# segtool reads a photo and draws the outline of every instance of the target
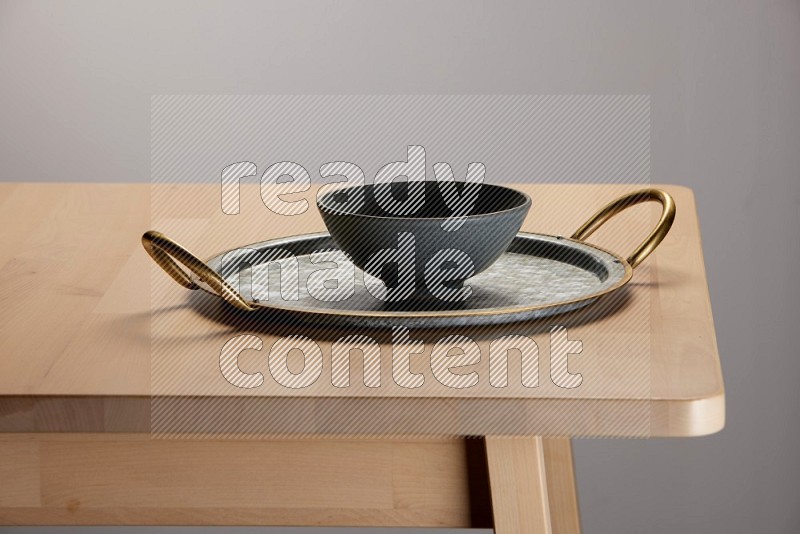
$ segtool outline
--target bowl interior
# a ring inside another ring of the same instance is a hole
[[[318,200],[319,208],[331,213],[359,215],[368,217],[417,219],[445,219],[453,215],[453,208],[447,205],[443,196],[442,189],[437,181],[426,181],[424,182],[397,182],[376,185],[372,184],[340,189],[322,195]],[[496,185],[482,184],[479,189],[477,199],[467,215],[472,216],[497,213],[520,207],[529,202],[527,195],[512,189]],[[412,187],[424,188],[424,200],[415,211],[403,214],[393,214],[384,210],[376,199],[376,196],[391,194],[392,198],[399,202],[407,201]],[[359,195],[363,194],[363,203],[351,202],[351,196],[357,189]],[[465,195],[465,183],[455,183],[459,195]],[[451,205],[458,201],[451,200]]]

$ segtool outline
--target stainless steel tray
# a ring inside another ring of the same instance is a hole
[[[153,231],[147,232],[142,239],[145,248],[162,268],[178,282],[190,289],[201,289],[221,297],[238,308],[253,312],[273,312],[299,316],[325,326],[350,325],[377,327],[400,325],[411,327],[437,327],[503,323],[536,319],[581,308],[622,287],[631,279],[633,268],[655,249],[668,232],[675,217],[674,200],[661,190],[648,189],[630,194],[611,203],[597,213],[570,238],[522,232],[516,236],[508,250],[489,269],[466,281],[472,288],[472,295],[464,302],[454,303],[437,300],[413,303],[402,308],[392,307],[372,296],[366,289],[363,272],[356,269],[354,294],[342,301],[323,301],[311,296],[305,285],[308,275],[322,267],[310,261],[313,252],[338,248],[327,233],[294,236],[262,242],[217,254],[204,263],[165,235]],[[660,221],[648,238],[627,259],[583,241],[612,216],[628,207],[646,201],[659,201],[663,208]],[[266,270],[268,264],[251,264],[249,276],[220,272],[224,256],[226,265],[238,265],[237,255],[267,256],[271,249],[287,252],[297,259],[300,286],[295,300],[285,300],[280,291],[280,270]],[[188,268],[189,274],[180,268],[173,258]],[[253,293],[266,298],[254,300]]]

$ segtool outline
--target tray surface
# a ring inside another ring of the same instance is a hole
[[[592,245],[557,236],[525,233],[518,234],[507,251],[490,268],[465,282],[472,287],[472,295],[465,301],[457,303],[433,299],[408,303],[401,308],[396,304],[388,304],[372,296],[364,284],[365,273],[356,268],[353,295],[343,300],[321,300],[309,294],[306,284],[311,273],[335,264],[322,262],[312,263],[312,253],[338,249],[329,234],[323,233],[296,236],[262,242],[219,254],[208,260],[207,264],[238,290],[248,302],[264,309],[274,309],[303,314],[318,320],[323,316],[326,324],[386,327],[400,324],[413,327],[432,327],[500,323],[535,319],[574,310],[590,304],[599,297],[624,285],[631,277],[631,267],[615,255]],[[299,290],[296,295],[281,295],[281,278],[289,272],[296,257],[299,273]],[[213,293],[212,289],[198,278],[192,277],[199,287]],[[245,260],[251,266],[239,273],[239,267]],[[270,267],[270,260],[280,265],[280,269]],[[220,272],[224,257],[225,272]]]

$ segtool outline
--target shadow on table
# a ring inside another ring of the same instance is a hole
[[[205,318],[230,327],[233,331],[261,332],[279,336],[302,335],[318,340],[335,340],[352,333],[367,333],[379,342],[390,342],[392,333],[390,328],[370,326],[366,320],[363,326],[324,325],[324,318],[308,316],[304,314],[264,308],[256,312],[248,312],[234,308],[221,299],[201,291],[194,291],[187,295],[186,306],[170,307],[171,310],[190,308]],[[435,341],[444,336],[463,334],[473,339],[491,339],[508,334],[533,335],[547,333],[556,325],[568,328],[597,322],[631,307],[641,308],[643,314],[649,312],[649,301],[645,299],[634,299],[628,286],[618,290],[581,309],[536,320],[511,322],[506,324],[465,326],[461,325],[426,329],[411,327],[413,338],[425,341]]]

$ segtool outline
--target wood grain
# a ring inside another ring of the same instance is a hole
[[[143,431],[150,431],[149,405],[153,395],[240,397],[259,411],[287,398],[286,393],[267,388],[242,393],[221,380],[217,360],[221,345],[237,331],[231,324],[203,313],[214,301],[177,286],[155,267],[138,244],[142,231],[154,227],[179,240],[203,258],[225,249],[274,237],[324,229],[315,209],[287,221],[263,208],[256,187],[243,187],[241,216],[231,217],[220,213],[218,185],[1,184],[0,188],[2,247],[0,254],[0,386],[0,432]],[[691,190],[663,185],[675,198],[679,213],[670,236],[636,272],[625,298],[609,313],[594,317],[591,310],[561,318],[570,325],[571,337],[584,340],[585,355],[575,359],[575,366],[586,378],[579,395],[544,382],[539,389],[526,389],[512,382],[504,391],[488,387],[485,380],[474,390],[444,400],[440,391],[382,391],[387,419],[347,417],[375,405],[375,393],[354,387],[339,390],[323,380],[297,398],[295,420],[304,422],[303,432],[331,434],[343,429],[382,435],[416,431],[449,434],[497,434],[500,428],[522,435],[645,436],[687,436],[713,433],[724,426],[724,391],[705,276],[699,228]],[[629,185],[515,185],[532,196],[535,202],[522,230],[568,235],[602,204],[632,189]],[[591,240],[625,256],[646,233],[657,212],[643,205],[627,212]],[[167,359],[179,380],[159,384],[154,392],[153,366]],[[273,324],[265,328],[248,324],[268,346],[282,331]],[[545,325],[537,322],[512,327],[539,340]],[[484,350],[493,337],[507,331],[497,328],[477,341]],[[307,413],[328,414],[325,420],[303,420]],[[420,331],[429,353],[435,337]],[[408,408],[427,415],[415,423]],[[258,366],[257,354],[245,361]],[[326,357],[329,340],[320,342]],[[638,375],[629,372],[634,368],[646,371]],[[411,405],[403,397],[417,397]]]
[[[581,526],[571,441],[567,438],[545,438],[542,440],[548,498],[553,534],[580,534]]]
[[[527,533],[580,534],[581,528],[571,443],[568,438],[506,438],[486,437],[486,458],[489,471],[488,475],[491,486],[494,528],[498,534],[506,532]]]
[[[462,440],[397,441],[313,440],[226,440],[222,441],[152,440],[145,435],[105,434],[0,434],[0,524],[217,525],[298,525],[470,527],[471,518],[465,445]]]
[[[492,504],[495,533],[500,534],[553,534],[543,444],[541,437],[523,438],[501,438],[487,437],[485,441],[492,496]]]

